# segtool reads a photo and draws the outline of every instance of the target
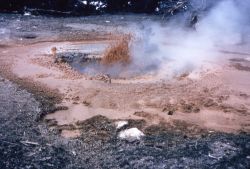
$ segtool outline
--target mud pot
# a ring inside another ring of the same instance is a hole
[[[1,95],[0,99],[1,115],[0,164],[1,168],[14,168],[18,165],[22,168],[146,168],[192,168],[250,168],[250,76],[250,41],[240,45],[224,47],[219,51],[220,59],[205,62],[201,72],[189,71],[166,78],[156,75],[155,65],[151,65],[146,69],[133,69],[130,65],[130,60],[117,58],[110,64],[105,61],[113,47],[118,48],[122,38],[131,35],[134,31],[143,27],[142,19],[162,23],[161,17],[144,15],[112,16],[94,16],[79,18],[53,18],[37,16],[6,15],[2,14],[0,28],[0,51]],[[140,131],[132,130],[139,135],[123,138],[123,132],[134,127]],[[130,42],[124,46],[130,48]],[[12,119],[12,115],[21,122]],[[4,135],[4,128],[9,134]]]

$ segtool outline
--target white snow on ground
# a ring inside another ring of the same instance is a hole
[[[244,60],[250,61],[250,57],[249,57]]]
[[[128,121],[118,121],[114,124],[116,124],[116,129],[119,129],[128,124]]]
[[[139,140],[143,135],[144,137],[144,133],[142,133],[139,129],[135,128],[129,128],[131,129],[127,129],[120,132],[118,136],[119,138],[129,140]]]

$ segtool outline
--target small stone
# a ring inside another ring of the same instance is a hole
[[[86,101],[81,102],[86,106],[90,106],[90,103]]]
[[[128,121],[118,121],[114,124],[116,124],[116,129],[119,129],[127,125],[128,125]]]
[[[193,110],[194,113],[196,113],[200,112],[200,109],[197,107],[196,106]]]
[[[129,128],[131,129],[127,129],[120,132],[118,136],[119,138],[128,140],[129,141],[139,140],[143,135],[144,137],[144,133],[142,133],[139,129],[135,128]]]
[[[173,115],[174,112],[173,111],[169,111],[168,114],[169,115]]]

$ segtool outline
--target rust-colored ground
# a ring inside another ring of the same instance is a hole
[[[176,78],[165,80],[160,80],[155,77],[147,76],[140,76],[128,79],[113,79],[111,84],[96,80],[86,75],[78,73],[65,63],[54,63],[51,48],[55,46],[61,50],[68,45],[73,45],[76,43],[84,45],[91,43],[93,45],[101,43],[110,44],[112,41],[105,40],[101,40],[93,38],[91,41],[82,40],[77,42],[68,40],[67,42],[43,42],[26,45],[11,45],[1,47],[0,59],[1,75],[18,82],[22,86],[24,86],[33,93],[39,95],[46,94],[50,97],[61,98],[56,102],[59,106],[68,108],[49,113],[45,118],[48,119],[55,119],[55,126],[73,125],[97,115],[102,115],[112,119],[145,119],[148,125],[159,124],[172,127],[178,124],[186,124],[210,131],[235,132],[245,131],[250,133],[250,78],[248,69],[245,67],[250,67],[250,62],[246,60],[236,53],[228,55],[222,52],[220,63],[216,63],[213,69],[202,73],[194,79],[192,75],[188,74]],[[107,50],[108,52],[104,57],[104,64],[110,63],[114,64],[118,61],[124,61],[128,64],[129,62],[128,41],[123,39],[113,48]],[[63,130],[62,134],[66,137],[73,137],[77,135],[78,131]],[[241,58],[241,60],[228,60],[234,58]],[[116,53],[117,50],[122,53]],[[119,57],[114,59],[115,55]]]

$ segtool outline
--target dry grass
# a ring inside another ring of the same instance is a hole
[[[115,64],[120,63],[124,65],[126,65],[130,63],[131,62],[131,58],[129,48],[129,43],[131,40],[131,35],[123,35],[117,42],[113,44],[107,49],[101,62],[102,64],[107,65],[111,65]]]

